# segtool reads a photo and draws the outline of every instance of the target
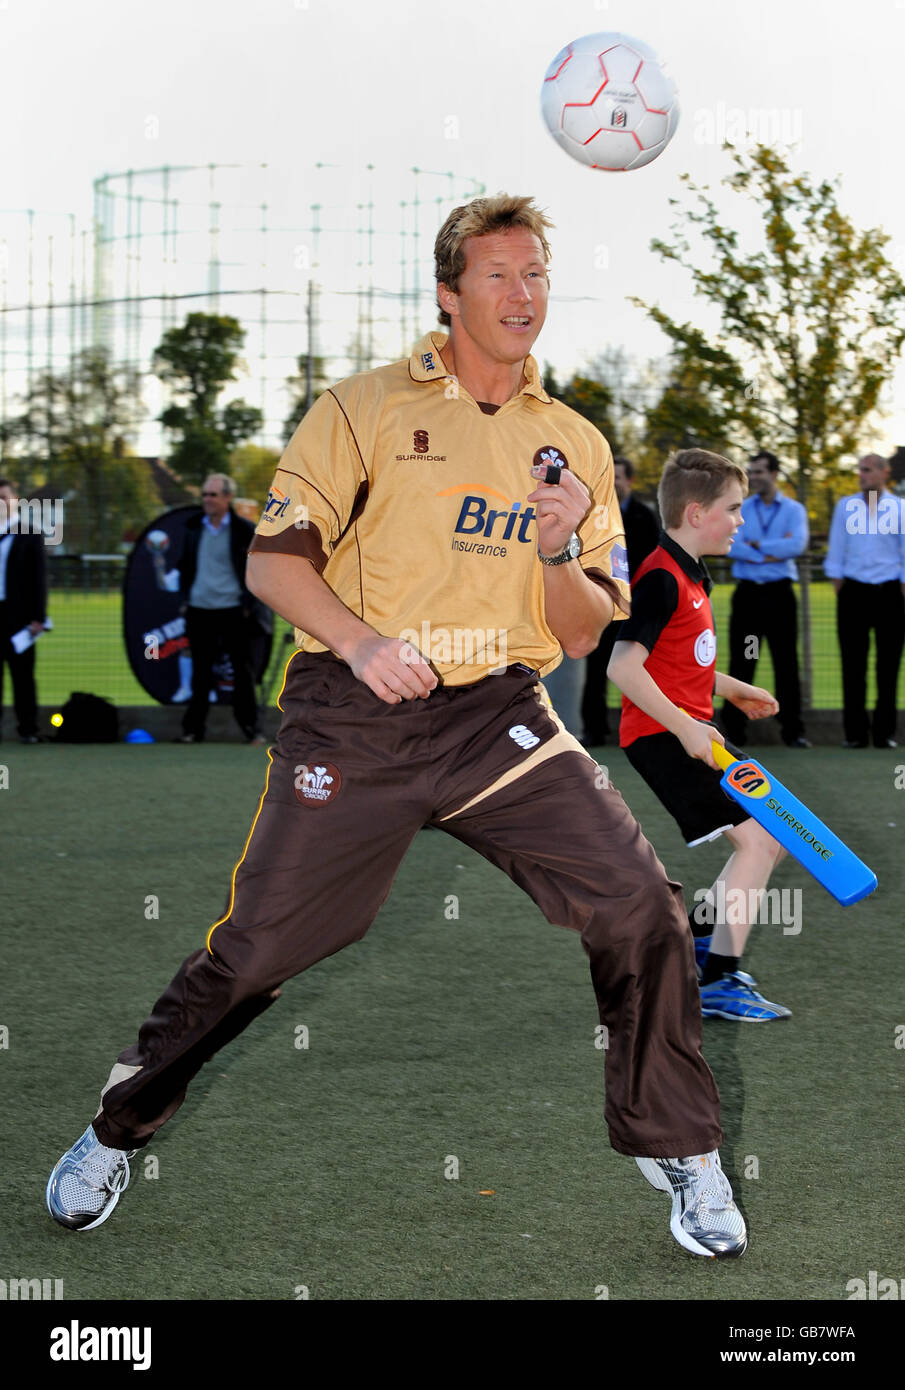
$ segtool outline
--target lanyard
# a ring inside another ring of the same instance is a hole
[[[781,505],[778,497],[770,506],[770,511],[769,518],[765,524],[762,510],[763,504],[760,497],[756,496],[754,499],[755,507],[762,533],[762,538],[767,539],[772,525],[777,516],[781,513]]]

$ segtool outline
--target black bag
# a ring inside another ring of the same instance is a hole
[[[61,712],[63,723],[57,735],[57,741],[72,743],[102,743],[117,742],[119,737],[119,725],[117,712],[113,704],[101,697],[81,692],[73,692]]]

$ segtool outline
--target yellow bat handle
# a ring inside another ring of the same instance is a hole
[[[714,759],[721,768],[726,772],[738,760],[721,745],[712,740],[711,742]],[[683,714],[687,712],[680,705],[679,709]]]
[[[721,768],[726,771],[738,761],[724,746],[712,741],[712,747],[713,755],[716,761]]]

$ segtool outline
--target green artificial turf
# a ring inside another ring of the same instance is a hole
[[[74,689],[100,694],[120,705],[152,703],[150,698],[132,674],[122,638],[121,595],[54,590],[49,607],[55,626],[54,632],[41,637],[37,649],[37,676],[41,703],[62,703]],[[811,586],[813,665],[812,707],[818,709],[841,709],[841,672],[835,626],[835,597],[829,584],[819,583]],[[728,621],[732,584],[716,585],[712,595],[717,632],[719,669],[728,671]],[[281,685],[282,672],[288,652],[282,640],[290,626],[278,618],[266,691],[273,705]],[[772,691],[774,679],[767,643],[755,679]],[[875,696],[873,646],[871,649],[868,677],[868,702],[872,706]],[[905,705],[905,666],[903,662],[899,687],[899,706]],[[619,704],[615,687],[607,687],[610,706]]]
[[[740,1262],[706,1262],[683,1254],[668,1232],[669,1201],[648,1187],[632,1161],[610,1150],[602,1118],[603,1055],[595,1046],[596,1011],[585,958],[575,935],[547,925],[530,900],[487,862],[438,831],[420,833],[376,922],[366,939],[285,985],[282,999],[196,1077],[184,1107],[133,1162],[132,1184],[110,1221],[90,1234],[70,1233],[52,1223],[43,1206],[49,1168],[90,1122],[110,1066],[181,962],[218,915],[264,779],[263,750],[228,746],[3,747],[4,961],[0,1021],[9,1031],[1,1058],[6,1120],[0,1142],[5,1269],[16,1276],[61,1279],[71,1299],[310,1299],[552,1300],[631,1299],[845,1299],[849,1279],[900,1274],[905,1233],[899,1156],[905,1060],[895,1030],[905,1024],[900,982],[902,857],[905,799],[894,753],[771,750],[769,766],[878,870],[880,890],[856,908],[842,909],[791,860],[779,867],[776,886],[802,889],[803,931],[795,936],[767,924],[756,929],[746,962],[768,995],[792,1007],[792,1019],[766,1026],[705,1022],[705,1053],[722,1088],[725,1166],[750,1225],[750,1250]],[[605,750],[611,774],[687,895],[714,878],[725,852],[717,845],[688,851],[676,828],[616,750]],[[159,899],[159,918],[145,917],[149,896]],[[451,894],[458,898],[458,921],[445,916]],[[295,1047],[300,1024],[308,1030],[308,1049]]]

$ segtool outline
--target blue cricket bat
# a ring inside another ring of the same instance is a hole
[[[712,747],[715,760],[724,771],[720,785],[795,858],[843,905],[851,905],[872,893],[878,885],[876,874],[861,860],[789,790],[770,775],[760,763],[751,758],[739,759],[714,741]]]

